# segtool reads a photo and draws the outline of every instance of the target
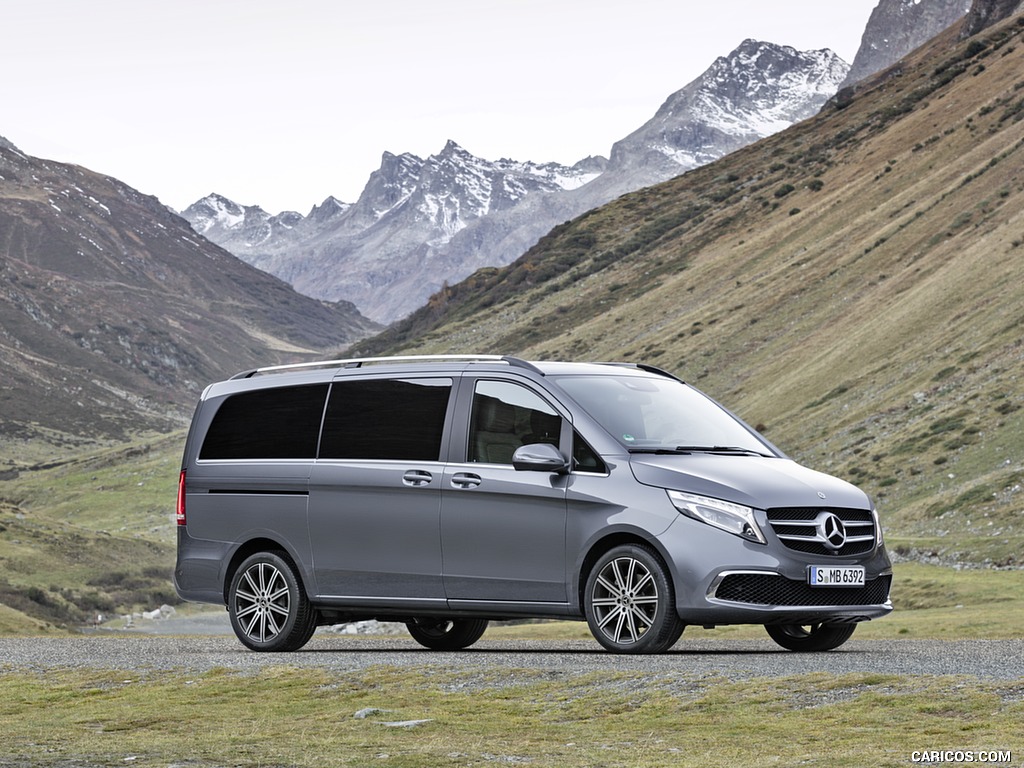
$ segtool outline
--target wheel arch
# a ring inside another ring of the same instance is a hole
[[[251,555],[261,552],[274,552],[286,560],[293,569],[301,587],[309,596],[309,592],[306,582],[305,573],[299,564],[297,559],[289,548],[273,538],[260,536],[248,540],[236,549],[229,561],[225,570],[222,588],[224,603],[228,604],[230,586],[236,572],[240,565]]]
[[[592,543],[577,570],[575,590],[576,609],[583,614],[584,595],[588,578],[593,567],[602,556],[616,546],[634,544],[643,545],[653,550],[661,561],[673,583],[673,590],[678,591],[676,582],[677,576],[670,557],[658,541],[633,530],[626,529],[608,533]]]

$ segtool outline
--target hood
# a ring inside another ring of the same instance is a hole
[[[812,507],[829,506],[870,510],[871,502],[865,493],[851,484],[829,475],[806,468],[789,459],[748,456],[702,454],[696,453],[681,455],[632,455],[630,464],[634,475],[639,482],[646,485],[689,492],[762,509],[782,507]]]

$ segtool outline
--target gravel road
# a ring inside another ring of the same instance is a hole
[[[97,635],[68,638],[0,638],[0,669],[46,670],[60,668],[100,669],[133,672],[149,670],[179,670],[199,673],[220,667],[251,674],[278,665],[346,672],[377,665],[404,667],[442,667],[453,676],[471,678],[483,670],[514,676],[516,670],[546,673],[556,676],[598,672],[629,672],[658,677],[678,674],[718,676],[733,679],[797,675],[810,673],[961,674],[988,680],[1019,680],[1022,676],[1020,660],[1024,658],[1024,641],[852,640],[836,651],[822,654],[797,654],[782,650],[770,640],[683,639],[667,654],[655,656],[622,656],[605,653],[595,642],[585,640],[543,641],[482,640],[468,650],[445,654],[424,649],[407,637],[340,636],[319,632],[302,651],[286,654],[249,652],[231,636]]]

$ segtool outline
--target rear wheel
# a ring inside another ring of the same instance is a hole
[[[666,651],[679,639],[685,626],[675,611],[673,588],[667,570],[652,548],[639,544],[616,546],[599,559],[588,577],[584,598],[584,610],[592,634],[606,649],[618,653],[660,653]]]
[[[239,566],[231,581],[228,598],[228,608],[232,626],[239,640],[250,649],[257,651],[294,651],[306,644],[316,629],[317,614],[310,604],[294,566],[277,552],[261,552],[250,556]]]
[[[788,650],[800,652],[819,652],[832,650],[840,646],[850,638],[856,628],[856,624],[829,624],[819,623],[806,625],[765,625],[765,629],[775,642]]]
[[[483,635],[488,625],[488,620],[432,618],[419,618],[405,623],[410,634],[419,644],[429,649],[445,651],[458,650],[471,646]]]

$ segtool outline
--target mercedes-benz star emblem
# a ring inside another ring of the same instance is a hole
[[[846,542],[846,534],[845,525],[839,517],[832,513],[825,513],[819,520],[819,534],[824,541],[825,545],[834,550],[839,550]]]

